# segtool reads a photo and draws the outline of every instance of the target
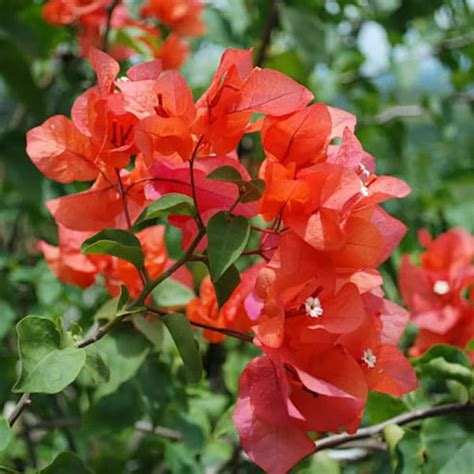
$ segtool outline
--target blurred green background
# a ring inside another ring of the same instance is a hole
[[[388,297],[397,300],[396,269],[402,251],[417,253],[416,230],[424,226],[435,234],[458,225],[474,233],[474,114],[474,0],[280,0],[212,0],[207,2],[204,16],[208,33],[192,42],[192,54],[182,70],[197,97],[207,87],[224,48],[254,48],[257,62],[288,74],[309,87],[319,101],[348,110],[358,117],[357,135],[367,151],[376,156],[379,174],[388,173],[405,179],[414,190],[409,198],[386,205],[390,212],[407,224],[410,230],[401,247],[383,269]],[[21,435],[7,454],[0,454],[0,463],[22,471],[50,462],[58,452],[67,448],[80,451],[96,472],[184,473],[193,472],[260,472],[243,458],[227,411],[235,398],[239,373],[252,354],[238,342],[230,341],[219,347],[203,343],[209,380],[193,387],[186,386],[172,347],[165,339],[157,357],[146,357],[151,350],[139,333],[119,332],[104,347],[122,375],[113,386],[100,395],[85,380],[57,397],[39,397],[20,430]],[[80,189],[74,185],[61,185],[44,179],[25,155],[25,132],[55,113],[69,114],[73,100],[95,80],[85,60],[77,57],[77,46],[73,29],[48,25],[41,18],[41,0],[0,0],[0,409],[16,399],[10,392],[15,378],[16,356],[14,322],[27,313],[90,322],[98,307],[108,298],[99,286],[83,291],[57,283],[35,248],[38,240],[56,241],[56,229],[42,202],[46,199]],[[322,452],[296,472],[339,473],[390,472],[386,452],[377,453],[366,459],[341,464]],[[183,434],[181,441],[143,433],[133,425],[145,418]],[[261,158],[261,148],[254,138],[246,137],[241,150],[256,159]],[[120,360],[120,344],[129,344],[132,349],[129,358]],[[64,420],[64,426],[48,426],[47,420]],[[171,253],[177,253],[175,239],[170,237]],[[141,1],[126,2],[136,11]],[[434,424],[432,431],[446,428]]]

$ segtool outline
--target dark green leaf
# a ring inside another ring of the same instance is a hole
[[[239,184],[245,183],[241,175],[237,169],[231,166],[223,166],[214,170],[206,176],[207,179],[234,183]]]
[[[120,285],[120,293],[117,304],[117,311],[119,312],[125,307],[128,302],[130,298],[130,296],[127,287],[124,285]]]
[[[0,30],[0,74],[8,85],[13,94],[17,96],[29,110],[39,117],[43,115],[45,107],[44,94],[35,83],[27,60],[23,53],[14,42]]]
[[[145,209],[137,220],[136,224],[140,224],[157,218],[172,215],[195,215],[195,209],[193,201],[189,196],[176,193],[170,193],[161,197],[152,203]]]
[[[7,448],[11,441],[13,437],[13,432],[8,423],[3,417],[0,417],[0,452],[1,452]]]
[[[88,467],[86,465],[77,454],[67,451],[58,455],[50,465],[38,472],[42,474],[93,474],[93,471]]]
[[[212,216],[207,225],[209,267],[211,278],[213,282],[217,282],[229,268],[239,257],[245,248],[247,244],[250,234],[250,225],[248,220],[241,216],[231,216],[227,213],[223,212],[219,212]]]
[[[201,356],[199,350],[199,346],[194,336],[192,328],[186,317],[183,314],[175,313],[174,314],[166,315],[161,318],[163,322],[169,331],[175,343],[179,353],[183,361],[188,381],[194,383],[198,382],[201,378],[203,369]]]
[[[214,283],[218,305],[220,309],[229,298],[233,292],[240,282],[240,274],[235,265],[231,265],[217,282]]]
[[[119,229],[104,229],[93,236],[85,240],[80,248],[83,254],[102,254],[111,255],[127,261],[131,263],[138,268],[143,268],[144,264],[144,257],[141,244],[137,237],[131,233],[127,231]]]
[[[260,199],[263,194],[265,190],[265,182],[262,180],[257,178],[243,184],[244,192],[241,198],[241,202],[244,203],[251,202]]]
[[[86,351],[73,346],[61,348],[61,335],[55,324],[49,319],[36,316],[27,316],[17,324],[18,343],[21,365],[21,374],[13,389],[14,393],[24,393],[24,392],[53,394],[61,391],[76,379],[85,363],[86,357]]]

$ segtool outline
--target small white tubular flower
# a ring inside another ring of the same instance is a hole
[[[369,194],[369,188],[367,186],[366,187],[362,181],[361,180],[361,184],[360,193],[365,197],[367,197]]]
[[[362,360],[366,363],[369,368],[374,368],[377,360],[377,358],[373,352],[369,347],[368,349],[364,350]]]
[[[366,179],[368,179],[369,178],[371,173],[370,172],[364,165],[365,164],[359,163],[358,167],[361,175]]]
[[[313,318],[317,318],[321,317],[324,313],[320,300],[316,297],[308,297],[305,301],[305,310],[307,315]]]
[[[444,280],[438,280],[434,283],[433,288],[433,292],[438,295],[444,295],[450,292],[450,286],[448,282]]]

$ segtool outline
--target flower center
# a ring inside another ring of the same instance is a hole
[[[370,171],[363,165],[365,164],[359,163],[358,167],[360,174],[361,175],[366,179],[368,179],[370,176]]]
[[[447,294],[450,290],[450,286],[448,282],[444,280],[437,280],[434,284],[433,288],[433,292],[438,295],[443,295]]]
[[[367,197],[369,194],[369,189],[361,180],[361,184],[360,193],[365,197]]]
[[[308,297],[305,301],[305,308],[306,314],[313,318],[318,318],[322,316],[324,312],[320,302],[319,298],[315,297]]]
[[[368,349],[364,350],[362,360],[367,364],[368,368],[374,368],[377,360],[377,358],[373,352],[369,347]]]

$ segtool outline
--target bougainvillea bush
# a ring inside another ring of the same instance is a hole
[[[58,182],[95,181],[89,189],[45,203],[58,224],[60,236],[58,248],[42,242],[41,247],[53,272],[63,281],[85,287],[92,285],[100,273],[111,295],[120,297],[116,318],[132,318],[137,314],[165,319],[175,338],[189,325],[180,311],[186,312],[192,325],[206,325],[206,337],[214,343],[223,338],[222,328],[256,345],[265,354],[251,361],[242,374],[234,419],[243,447],[251,459],[270,473],[285,472],[316,447],[308,432],[357,431],[369,390],[400,396],[417,388],[415,372],[397,345],[407,321],[406,311],[384,298],[382,279],[376,268],[392,253],[407,229],[378,205],[389,198],[407,196],[410,187],[397,178],[375,175],[375,160],[364,151],[354,135],[355,116],[319,103],[309,105],[313,94],[288,77],[272,69],[252,68],[252,51],[226,50],[209,89],[195,103],[189,89],[178,71],[162,72],[159,61],[133,66],[124,77],[118,77],[119,65],[109,55],[93,49],[89,58],[97,74],[97,85],[83,93],[74,104],[71,119],[56,115],[27,134],[27,153],[43,174]],[[162,309],[159,296],[152,306],[151,291],[168,278],[192,289],[192,276],[183,264],[197,258],[207,265],[210,276],[204,279],[199,298],[183,308]],[[168,260],[162,225],[149,226],[134,235],[134,224],[152,222],[160,215],[167,215],[170,223],[182,229],[185,254],[177,261]],[[266,157],[253,179],[240,161],[236,148],[245,133],[260,133]],[[197,360],[197,349],[177,339],[178,350],[194,352],[183,357],[192,378],[199,379]],[[261,257],[241,274],[235,265],[243,252]],[[246,250],[253,231],[257,248]],[[261,227],[251,224],[258,215],[266,223]]]
[[[404,179],[379,169],[377,159],[361,146],[356,115],[322,102],[306,85],[264,62],[273,27],[284,10],[274,2],[257,56],[252,48],[224,48],[208,84],[197,92],[178,69],[189,53],[181,38],[204,34],[201,1],[148,1],[133,8],[129,2],[48,0],[40,9],[45,20],[55,25],[69,25],[77,35],[81,65],[93,79],[80,85],[68,111],[31,122],[24,145],[34,171],[45,176],[41,212],[48,213],[53,230],[27,243],[30,255],[41,255],[39,267],[18,268],[5,257],[6,283],[18,282],[20,294],[34,286],[38,303],[20,305],[25,316],[16,318],[8,305],[1,307],[10,323],[17,319],[15,335],[8,338],[8,396],[0,423],[0,468],[10,472],[173,472],[320,472],[469,473],[472,459],[474,278],[472,235],[459,227],[433,238],[424,228],[418,238],[427,251],[402,255],[398,248],[409,229],[393,212],[413,191]],[[15,237],[7,249],[15,251]]]

